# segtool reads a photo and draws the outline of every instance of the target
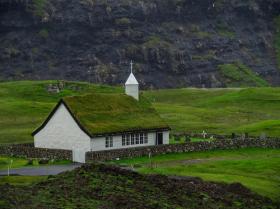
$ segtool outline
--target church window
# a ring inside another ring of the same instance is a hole
[[[126,145],[130,145],[130,134],[126,134]]]
[[[147,144],[148,142],[148,134],[146,133],[144,133],[144,143]]]
[[[105,140],[105,146],[106,148],[113,147],[113,137],[111,136],[107,136]]]
[[[135,134],[131,134],[131,145],[134,145],[135,143]]]
[[[143,143],[144,137],[143,139],[144,134],[142,132],[140,135],[140,144],[144,144]]]
[[[126,144],[126,140],[125,135],[122,135],[122,146],[125,146]]]
[[[135,141],[136,139],[136,144],[139,144],[139,134],[135,134],[136,138]]]

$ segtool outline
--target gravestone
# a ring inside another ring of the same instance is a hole
[[[260,138],[261,140],[265,140],[266,138],[266,134],[265,133],[261,133]]]

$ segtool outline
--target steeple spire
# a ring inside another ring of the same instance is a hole
[[[131,72],[125,84],[125,90],[126,94],[133,97],[138,100],[139,98],[139,84],[135,77],[133,73],[133,63],[131,59],[130,66],[130,70]]]

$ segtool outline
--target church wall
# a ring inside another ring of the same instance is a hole
[[[134,97],[135,99],[139,100],[139,86],[136,84],[129,84],[125,86],[125,93],[130,96]]]
[[[141,144],[127,145],[123,146],[122,143],[122,135],[119,135],[113,136],[113,147],[105,147],[106,140],[105,137],[96,137],[91,139],[91,151],[108,150],[118,149],[127,148],[138,147],[151,146],[156,145],[156,132],[149,132],[148,135],[148,143]],[[165,144],[169,144],[169,131],[163,131],[163,143]]]
[[[73,149],[86,151],[90,151],[90,137],[82,131],[73,118],[64,105],[65,104],[61,104],[55,113],[43,129],[38,132],[34,137],[34,143],[35,147],[55,149],[73,150]]]

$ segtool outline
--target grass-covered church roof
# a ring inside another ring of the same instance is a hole
[[[138,101],[131,97],[124,94],[109,94],[89,94],[81,96],[73,96],[64,98],[59,102],[65,105],[81,128],[90,136],[94,136],[108,134],[114,134],[124,132],[129,132],[145,130],[170,129],[169,127],[158,114],[149,101],[141,95],[139,101]],[[39,131],[38,128],[33,134]],[[51,118],[52,114],[50,114],[49,119]],[[39,129],[43,128],[44,124]],[[48,119],[44,122],[47,123]],[[54,114],[56,108],[53,111]]]

